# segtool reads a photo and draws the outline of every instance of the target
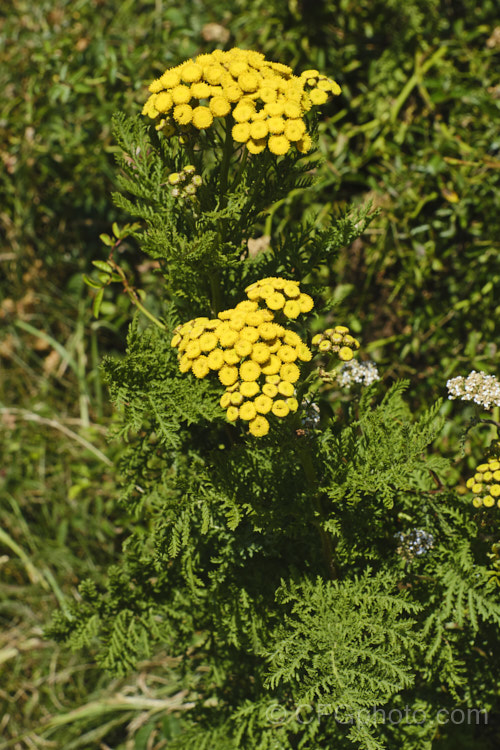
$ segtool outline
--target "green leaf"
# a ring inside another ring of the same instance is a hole
[[[97,293],[94,299],[92,308],[94,317],[97,318],[99,317],[99,313],[104,293],[104,288],[101,288]]]
[[[85,284],[90,287],[96,289],[101,289],[102,287],[101,283],[97,282],[84,273],[82,277]]]
[[[112,268],[108,262],[99,260],[93,260],[92,263],[95,267],[104,272],[108,274],[110,274],[112,270]]]
[[[107,234],[104,233],[99,235],[100,238],[103,243],[108,246],[112,246],[115,244],[113,239]]]

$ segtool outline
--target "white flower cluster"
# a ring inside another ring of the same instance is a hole
[[[493,405],[500,406],[500,382],[495,376],[473,370],[466,378],[459,376],[447,381],[447,386],[449,394],[449,399],[453,399],[458,398],[465,401],[472,401],[488,410]]]
[[[359,383],[367,386],[380,379],[380,376],[376,364],[372,361],[364,362],[362,361],[352,360],[343,364],[337,376],[337,381],[339,386],[348,388],[355,383]]]
[[[421,556],[427,553],[433,547],[434,541],[433,535],[421,529],[413,529],[407,533],[399,532],[394,535],[399,544],[397,552],[406,559],[411,559],[416,556]]]

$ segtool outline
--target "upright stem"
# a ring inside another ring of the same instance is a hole
[[[221,167],[220,186],[220,191],[219,195],[220,199],[220,206],[222,207],[226,205],[226,197],[228,185],[228,179],[230,163],[232,152],[232,130],[230,118],[226,117],[226,126],[225,139],[223,149],[223,155]]]
[[[323,554],[327,569],[329,578],[333,580],[339,578],[339,573],[334,558],[334,548],[331,537],[322,526],[321,522],[324,514],[321,505],[321,498],[317,491],[313,497],[313,502],[317,515],[317,520],[315,520],[315,525],[318,530],[321,542]],[[306,477],[313,486],[317,486],[318,481],[311,454],[307,446],[302,446],[299,450],[299,455]]]
[[[221,306],[220,282],[219,277],[219,271],[214,271],[210,276],[210,284],[212,300],[212,311],[215,316],[220,312]]]
[[[227,203],[228,182],[230,165],[233,148],[231,119],[228,116],[225,121],[225,137],[223,147],[219,188],[219,208],[225,207]],[[212,302],[212,310],[215,315],[221,310],[221,296],[220,273],[217,269],[210,274],[210,286]],[[222,245],[225,240],[225,235],[223,223],[223,219],[219,219],[218,242]]]

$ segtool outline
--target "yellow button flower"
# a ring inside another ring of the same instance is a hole
[[[271,117],[266,121],[268,127],[269,133],[276,135],[284,132],[285,128],[285,120],[281,117]]]
[[[274,135],[269,138],[268,147],[271,152],[276,155],[285,155],[289,151],[290,147],[290,141],[283,135]]]
[[[233,113],[233,117],[236,122],[241,123],[247,123],[251,118],[254,111],[254,107],[247,102],[242,101],[234,108]],[[251,133],[251,125],[248,131],[249,137]]]
[[[240,314],[235,314],[230,317],[229,324],[230,328],[236,331],[241,331],[245,326],[246,320],[246,316],[242,313]]]
[[[257,437],[265,436],[269,431],[269,422],[265,417],[261,416],[257,416],[249,422],[249,432]]]
[[[291,397],[294,395],[295,389],[292,383],[285,381],[281,381],[278,385],[278,392],[282,395],[287,397]]]
[[[248,122],[241,122],[232,127],[232,137],[234,141],[243,143],[249,140],[250,136],[250,126]]]
[[[296,412],[298,409],[299,403],[298,405],[298,401],[295,397],[291,397],[286,399],[286,402],[291,412]]]
[[[287,98],[284,104],[284,115],[292,121],[294,121],[302,116],[302,110],[300,106],[296,101],[289,98],[290,94],[287,93]],[[299,100],[300,102],[300,94],[298,91]],[[305,130],[305,124],[304,126],[304,132]]]
[[[252,360],[256,362],[261,365],[267,362],[270,358],[271,354],[268,346],[264,343],[256,343],[253,347],[251,355]]]
[[[207,361],[208,365],[211,370],[219,370],[225,363],[224,356],[222,350],[217,348],[211,351],[210,352],[207,357]]]
[[[238,338],[234,345],[234,351],[238,354],[240,358],[245,357],[251,354],[253,347],[251,342],[245,339]]]
[[[175,105],[188,104],[191,98],[191,93],[190,88],[184,85],[179,85],[174,88],[171,93],[172,100]]]
[[[185,373],[189,371],[191,369],[193,360],[192,360],[185,355],[180,358],[179,363],[179,369],[181,373]]]
[[[280,375],[281,379],[292,383],[296,382],[300,376],[300,371],[297,365],[293,363],[284,363],[280,369]]]
[[[297,353],[298,359],[304,362],[309,362],[312,358],[312,353],[310,349],[304,344],[300,344],[297,348]]]
[[[202,76],[203,72],[203,68],[195,63],[191,62],[187,62],[181,69],[181,76],[182,80],[188,83],[192,83],[200,80]]]
[[[285,304],[286,300],[284,296],[279,292],[273,292],[266,296],[265,300],[268,307],[273,310],[279,310],[283,308]]]
[[[174,107],[173,116],[176,122],[180,125],[186,125],[190,123],[192,119],[192,113],[193,111],[190,105],[186,104],[181,104]]]
[[[239,411],[238,407],[234,406],[229,406],[227,409],[226,413],[226,417],[228,421],[233,422],[237,420],[239,415]]]
[[[262,339],[269,340],[273,339],[280,333],[279,328],[276,323],[262,323],[258,328],[259,335]]]
[[[250,124],[250,135],[252,139],[258,141],[264,138],[268,135],[269,131],[268,124],[264,121],[256,121]]]
[[[293,300],[289,300],[284,304],[283,312],[286,317],[290,319],[296,319],[300,315],[301,311],[300,305],[297,301]]]
[[[299,302],[301,312],[304,313],[310,312],[314,306],[314,302],[311,296],[304,293],[301,293],[298,299],[298,304]]]
[[[185,350],[185,355],[192,359],[197,358],[201,353],[201,348],[199,343],[196,339],[188,343]]]
[[[244,339],[253,343],[257,342],[259,338],[259,333],[257,328],[250,326],[246,326],[239,332],[240,339]]]
[[[199,380],[207,376],[209,372],[209,367],[207,357],[202,355],[193,361],[192,368],[192,372]]]
[[[223,328],[222,329],[222,325],[217,331],[218,336],[220,344],[223,348],[230,348],[235,344],[239,337],[239,333],[228,326]]]
[[[251,361],[246,361],[241,364],[239,369],[239,373],[241,380],[246,381],[256,381],[259,377],[261,373],[261,368],[257,363],[250,360]]]
[[[311,102],[315,105],[320,105],[325,103],[328,99],[328,94],[324,91],[318,88],[310,90],[309,95]]]
[[[246,71],[241,73],[238,77],[238,84],[243,92],[255,92],[259,88],[261,81],[260,77],[256,74],[250,71]]]
[[[233,405],[237,406],[241,405],[244,399],[244,394],[240,391],[235,391],[232,393],[228,394],[230,399],[230,403]]]
[[[198,129],[204,129],[208,128],[212,125],[213,121],[213,115],[211,111],[208,107],[203,106],[199,106],[194,109],[192,115],[192,122],[194,126]]]
[[[235,350],[231,348],[224,350],[223,355],[225,363],[230,365],[234,365],[238,364],[241,358]]]
[[[313,143],[312,139],[309,134],[305,134],[301,140],[295,142],[295,146],[300,153],[306,154],[311,150]]]
[[[181,80],[180,74],[178,70],[172,69],[167,71],[160,77],[159,81],[164,88],[173,88],[179,85]]]
[[[205,99],[209,97],[212,91],[211,87],[208,83],[202,82],[193,83],[190,88],[192,97],[198,99]]]
[[[283,418],[289,414],[290,410],[289,405],[283,399],[279,399],[274,401],[272,408],[272,412],[275,416]]]
[[[249,421],[254,419],[257,414],[255,406],[253,402],[247,401],[242,404],[239,408],[239,418],[245,421]]]
[[[247,318],[246,319],[248,323],[248,314],[252,313],[258,310],[258,303],[254,301],[249,300],[245,300],[240,302],[236,305],[234,309],[247,314]]]
[[[234,84],[228,86],[224,86],[224,94],[229,101],[229,102],[234,103],[239,102],[243,95],[243,93],[241,89],[238,85]]]
[[[289,120],[285,123],[284,132],[285,135],[288,140],[293,142],[298,141],[305,135],[306,127],[305,122],[301,119],[297,119],[293,120]]]
[[[238,378],[238,368],[233,366],[228,365],[224,365],[219,371],[219,379],[222,385],[229,386],[235,383]]]
[[[259,384],[255,381],[245,381],[240,384],[240,393],[246,398],[250,398],[254,396],[259,393],[260,389]]]
[[[217,85],[219,82],[224,72],[224,68],[219,65],[212,65],[214,64],[204,67],[203,76],[208,83],[212,85]]]
[[[173,99],[170,93],[164,91],[164,92],[159,93],[156,97],[154,104],[158,112],[164,113],[169,112],[173,105]]]
[[[270,354],[269,361],[261,365],[261,369],[263,374],[267,376],[273,375],[278,373],[280,369],[282,364],[282,360],[278,356],[274,354]]]
[[[255,398],[254,404],[257,412],[261,414],[265,414],[269,412],[272,408],[273,402],[272,398],[265,394],[261,394]]]
[[[201,350],[206,352],[211,351],[217,346],[218,342],[218,338],[215,333],[211,332],[207,332],[202,334],[198,340]]]
[[[277,353],[277,357],[283,362],[294,362],[297,358],[297,353],[296,349],[288,345],[283,345],[278,349]]]
[[[231,394],[225,392],[221,397],[219,402],[221,407],[225,410],[231,403]]]
[[[300,296],[299,284],[290,281],[283,284],[283,291],[286,296],[292,299],[294,299]]]
[[[271,398],[274,398],[278,393],[278,389],[276,385],[269,383],[265,383],[262,387],[262,393]]]
[[[209,108],[212,113],[214,117],[224,117],[229,114],[231,110],[231,106],[229,101],[225,96],[219,95],[211,98],[209,104]]]
[[[353,350],[348,347],[341,347],[339,350],[338,354],[339,358],[343,361],[350,361],[353,357]]]

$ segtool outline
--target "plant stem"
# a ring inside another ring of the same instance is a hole
[[[210,275],[210,284],[212,299],[212,313],[216,316],[220,312],[221,306],[220,281],[219,276],[219,272],[215,271],[214,273]]]
[[[148,310],[144,306],[139,299],[135,293],[130,293],[129,291],[129,296],[133,304],[135,304],[140,311],[147,317],[158,327],[162,330],[166,330],[166,326]]]
[[[137,292],[129,283],[127,278],[123,270],[115,261],[110,258],[108,262],[113,269],[120,277],[123,284],[124,290],[133,304],[150,320],[158,327],[162,330],[166,330],[167,327],[143,305]]]
[[[228,185],[228,180],[230,163],[232,152],[232,129],[230,119],[226,117],[226,124],[225,139],[223,147],[223,156],[221,165],[220,186],[219,199],[220,197],[220,206],[223,207],[226,205],[226,196]]]
[[[313,504],[318,518],[314,522],[319,534],[321,542],[323,554],[327,569],[329,578],[333,580],[339,578],[339,572],[334,559],[334,548],[330,534],[326,532],[321,523],[324,515],[321,505],[321,498],[317,491],[313,496]],[[307,446],[302,445],[298,451],[299,455],[306,477],[313,486],[318,486],[318,481],[311,453]]]

